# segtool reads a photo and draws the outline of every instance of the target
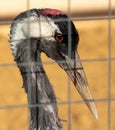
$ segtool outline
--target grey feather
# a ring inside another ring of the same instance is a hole
[[[33,38],[33,39],[24,40],[21,44],[18,44],[17,49],[18,50],[15,59],[17,63],[23,78],[24,86],[28,96],[28,99],[29,105],[35,105],[35,107],[33,106],[29,108],[30,110],[30,130],[59,130],[61,127],[60,119],[58,117],[58,111],[56,103],[57,103],[55,94],[50,83],[42,66],[39,51],[39,40],[37,40]],[[38,60],[40,62],[37,64]],[[26,64],[23,64],[24,63]]]

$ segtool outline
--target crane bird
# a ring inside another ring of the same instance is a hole
[[[46,8],[47,9],[31,9],[21,13],[14,20],[11,25],[10,36],[10,47],[12,50],[13,55],[21,73],[23,80],[23,85],[27,94],[28,99],[30,115],[30,123],[29,130],[60,130],[62,127],[61,120],[58,115],[58,111],[56,97],[54,91],[42,65],[40,54],[43,52],[50,58],[57,62],[58,65],[67,73],[71,80],[88,107],[92,112],[97,119],[98,117],[97,110],[95,105],[94,100],[89,88],[88,84],[78,53],[77,49],[78,45],[79,37],[78,33],[74,25],[70,19],[66,14],[59,10]],[[69,52],[70,47],[71,51]]]

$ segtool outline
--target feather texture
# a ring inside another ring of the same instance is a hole
[[[51,85],[42,66],[39,51],[39,43],[40,41],[33,38],[34,39],[30,39],[26,40],[22,43],[17,46],[18,49],[17,54],[15,59],[17,63],[23,78],[24,86],[28,96],[28,100],[30,107],[30,130],[59,130],[61,127],[60,119],[58,117],[58,111],[56,103],[56,97]],[[40,62],[37,64],[38,60]]]

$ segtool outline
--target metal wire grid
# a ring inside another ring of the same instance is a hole
[[[112,16],[111,1],[112,0],[109,0],[108,9],[109,9],[108,16],[98,17],[89,17],[83,18],[85,17],[81,18],[72,18],[73,21],[80,21],[97,20],[108,20],[108,58],[94,59],[90,59],[82,60],[82,62],[99,62],[99,61],[103,62],[108,61],[108,98],[106,98],[96,99],[95,102],[108,102],[108,130],[111,130],[111,102],[114,101],[115,101],[115,98],[112,98],[111,95],[111,81],[112,75],[111,77],[112,70],[111,65],[112,67],[112,61],[115,61],[115,58],[113,58],[111,53],[112,51],[112,32],[111,27],[112,29],[111,20],[114,19],[115,19],[115,16]],[[57,103],[63,105],[68,104],[68,130],[72,130],[71,123],[71,104],[79,104],[84,103],[83,101],[79,100],[75,101],[71,101],[71,87],[69,77],[68,80],[68,102],[63,102]],[[28,106],[26,105],[20,105],[4,106],[0,106],[0,109],[8,109],[17,108],[34,107],[39,106],[39,104],[33,105],[29,104]],[[71,12],[71,2],[72,1],[68,0],[68,14],[71,18],[70,10]],[[11,24],[12,21],[3,21],[1,22],[0,20],[0,25],[4,25]],[[0,63],[0,67],[15,66],[15,64],[6,64]],[[43,64],[55,64],[55,62],[43,62]],[[69,35],[71,32],[71,27],[68,21],[69,31]],[[29,9],[29,0],[27,0],[27,9]],[[69,48],[69,55],[71,55],[71,45]],[[71,41],[71,37],[69,37],[68,41]]]

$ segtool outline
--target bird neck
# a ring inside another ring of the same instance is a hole
[[[39,43],[37,40],[33,39],[33,41],[31,38],[31,41],[28,41],[28,40],[18,46],[18,50],[21,51],[16,53],[19,55],[17,55],[15,60],[17,61],[23,80],[24,87],[26,91],[28,99],[30,114],[30,130],[43,130],[47,129],[54,130],[58,130],[61,128],[61,124],[59,119],[58,116],[58,111],[56,101],[56,97],[52,87],[44,70],[42,64],[40,56]]]

